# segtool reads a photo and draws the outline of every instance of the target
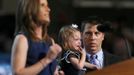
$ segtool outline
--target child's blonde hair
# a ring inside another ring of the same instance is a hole
[[[71,48],[69,48],[69,43],[68,42],[70,38],[74,38],[75,31],[76,32],[80,32],[78,28],[73,26],[74,25],[66,25],[68,26],[64,26],[60,29],[59,34],[59,38],[58,36],[59,40],[59,44],[62,46],[63,50],[67,50]]]

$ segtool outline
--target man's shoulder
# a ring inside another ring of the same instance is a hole
[[[104,56],[113,57],[118,57],[118,56],[106,51],[103,51]]]
[[[103,51],[104,55],[104,57],[113,58],[111,59],[115,58],[118,59],[122,59],[122,57],[120,56],[118,56],[114,54],[110,53],[106,51]]]
[[[103,52],[104,54],[104,60],[112,64],[115,63],[122,61],[123,61],[123,58],[120,56],[115,55],[105,51]]]

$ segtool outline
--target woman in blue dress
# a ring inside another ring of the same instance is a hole
[[[18,9],[17,8],[16,19],[16,26],[15,37],[14,42],[12,48],[12,59],[11,57],[12,71],[13,75],[58,75],[57,69],[56,68],[57,64],[55,59],[60,52],[61,52],[61,48],[58,44],[54,43],[54,40],[50,37],[48,36],[47,32],[47,28],[49,24],[50,20],[49,15],[50,9],[49,9],[47,0],[19,0]]]

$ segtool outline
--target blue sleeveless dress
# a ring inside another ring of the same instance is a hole
[[[50,46],[51,45],[45,42],[40,42],[42,41],[39,42],[30,40],[29,38],[28,40],[28,48],[29,46],[28,50],[27,59],[26,66],[29,66],[34,64],[41,60],[44,56],[45,58],[45,56],[49,49]],[[57,63],[55,59],[53,62],[52,62],[39,73],[38,75],[53,75],[54,72],[56,68]]]

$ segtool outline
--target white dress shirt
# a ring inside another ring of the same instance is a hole
[[[100,51],[93,55],[97,55],[96,56],[95,62],[98,68],[103,68],[103,62],[104,64],[103,59],[104,61],[103,57],[104,58],[102,49],[100,50],[98,50]],[[91,54],[87,53],[88,60],[90,60],[90,58]]]

